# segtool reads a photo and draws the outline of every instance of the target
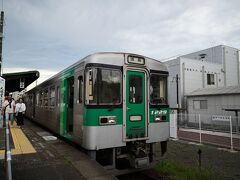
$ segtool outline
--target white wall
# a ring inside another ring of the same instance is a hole
[[[236,49],[229,47],[225,46],[227,47],[224,47],[225,62],[226,80],[226,86],[234,86],[238,85],[238,81],[239,75],[238,73],[239,69],[238,70],[239,66],[238,51]]]
[[[239,82],[239,86],[240,84],[240,49],[237,54],[238,54],[238,60],[239,64],[238,62],[239,68],[238,74]]]
[[[223,86],[223,74],[221,71],[221,67],[223,67],[219,64],[206,62],[202,61],[198,61],[190,59],[184,58],[177,58],[177,59],[166,62],[166,64],[168,67],[169,72],[168,87],[168,96],[170,108],[171,107],[177,108],[176,76],[177,73],[179,76],[179,102],[182,102],[182,105],[180,107],[184,108],[184,95],[185,95],[191,92],[200,88],[207,87],[219,87]],[[207,73],[211,73],[215,74],[215,85],[207,85]],[[202,67],[204,67],[204,75],[203,77]],[[203,80],[204,77],[204,81]]]
[[[203,50],[185,55],[181,57],[193,59],[197,61],[202,61],[216,63],[221,64],[223,69],[226,73],[226,77],[224,79],[226,82],[226,86],[234,86],[239,85],[240,80],[239,79],[240,77],[239,70],[240,72],[239,61],[238,49],[227,46],[221,45],[214,47]],[[199,54],[206,54],[206,57],[203,59],[200,58]]]
[[[203,50],[185,55],[176,59],[165,62],[166,65],[168,65],[169,73],[169,79],[168,83],[169,91],[168,90],[169,96],[168,96],[170,107],[177,107],[176,96],[176,80],[172,78],[176,77],[176,74],[179,74],[179,98],[184,105],[185,103],[184,95],[197,89],[201,88],[218,87],[223,87],[226,83],[226,86],[235,86],[240,85],[240,65],[239,61],[240,59],[240,55],[237,49],[226,46],[220,45],[215,47],[214,47]],[[207,85],[207,73],[211,74],[215,74],[215,85]],[[203,59],[200,58],[199,54],[206,54],[206,57]],[[201,71],[204,66],[204,76]],[[184,67],[182,66],[184,62]]]
[[[222,47],[224,46],[220,45],[218,46],[212,47],[207,49],[195,52],[182,56],[182,57],[186,58],[193,59],[201,61],[207,61],[209,62],[222,64],[223,62],[223,55],[222,51],[223,51]],[[206,54],[206,57],[203,59],[201,59],[199,55],[201,54]]]
[[[185,58],[181,58],[181,64],[183,63],[185,64],[184,73],[185,79],[183,83],[185,83],[185,94],[187,94],[197,89],[202,88],[217,87],[221,87],[224,85],[223,80],[223,73],[221,72],[221,68],[222,68],[220,64],[213,63],[200,61],[197,61]],[[215,82],[215,84],[213,85],[208,85],[207,82],[207,74],[214,74]],[[202,71],[204,67],[204,74]]]
[[[177,98],[176,81],[176,74],[178,74],[180,78],[180,68],[179,70],[180,65],[180,61],[178,59],[174,59],[176,60],[173,60],[166,62],[166,64],[168,67],[169,72],[168,83],[168,102],[170,107],[173,108],[177,108]],[[181,87],[180,84],[179,82],[179,87]]]
[[[205,96],[201,96],[189,97],[187,98],[188,106],[188,112],[190,117],[194,115],[192,114],[201,114],[201,120],[205,123],[211,123],[211,119],[212,115],[228,115],[235,116],[234,112],[228,112],[222,109],[229,108],[240,108],[240,96],[239,94],[233,95],[234,94],[230,95],[225,95]],[[207,109],[203,109],[197,110],[193,108],[193,101],[196,100],[207,100],[207,104],[208,108]]]

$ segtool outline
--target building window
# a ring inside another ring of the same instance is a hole
[[[193,109],[197,110],[202,109],[207,109],[208,108],[207,104],[207,100],[194,100],[193,103]]]
[[[215,82],[214,79],[215,81],[214,74],[207,74],[207,84],[210,85],[214,85],[215,83]]]

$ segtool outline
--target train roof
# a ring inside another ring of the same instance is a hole
[[[87,56],[82,59],[77,61],[77,62],[65,69],[61,71],[55,75],[38,85],[38,86],[45,83],[46,82],[59,76],[60,76],[69,70],[75,67],[83,65],[84,66],[90,63],[111,65],[122,66],[126,64],[125,61],[126,58],[124,58],[130,56],[143,57],[145,60],[145,65],[148,69],[152,70],[163,71],[168,71],[167,67],[164,63],[159,61],[152,58],[147,57],[142,55],[132,53],[118,52],[98,52]]]
[[[142,57],[145,59],[146,63],[146,67],[152,70],[167,71],[168,71],[167,67],[164,63],[152,58],[147,57],[142,55],[132,53],[118,52],[99,52],[97,53],[96,53],[89,55],[70,66],[57,74],[56,75],[56,76],[62,73],[67,70],[79,65],[84,64],[94,63],[99,64],[108,64],[112,65],[121,66],[125,65],[125,57],[131,56]]]

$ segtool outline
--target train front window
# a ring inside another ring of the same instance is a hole
[[[121,91],[121,73],[119,70],[107,69],[99,69],[98,73],[99,81],[99,104],[118,104],[120,103]]]
[[[86,104],[97,105],[113,105],[120,104],[121,102],[121,84],[122,80],[121,71],[116,69],[98,68],[88,68],[86,72],[86,79],[85,84],[86,82],[85,97],[85,102]]]
[[[138,75],[130,75],[129,78],[129,102],[133,104],[141,104],[142,102],[143,97],[142,96],[142,87],[143,89],[142,81],[142,77]]]
[[[150,94],[150,103],[155,105],[158,104],[167,104],[167,77],[165,76],[160,75],[156,74],[151,74],[150,83],[150,90],[149,88]]]

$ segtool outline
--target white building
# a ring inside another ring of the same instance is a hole
[[[185,96],[191,92],[200,88],[220,87],[235,86],[240,86],[240,80],[239,51],[238,49],[222,45],[217,46],[182,56],[175,59],[164,62],[168,65],[169,73],[168,88],[169,86],[168,96],[170,107],[177,108],[177,83],[178,85],[178,102],[180,108],[187,108]],[[178,76],[178,82],[176,80]]]
[[[204,115],[212,116],[213,114],[218,115],[235,115],[234,112],[227,112],[223,109],[230,109],[228,108],[236,109],[240,109],[240,86],[231,86],[227,87],[209,88],[199,89],[194,91],[186,95],[187,97],[187,101],[188,109],[190,114],[200,114],[204,113]]]
[[[206,124],[210,124],[213,123],[214,119],[213,117],[217,115],[231,116],[232,117],[233,125],[236,126],[236,131],[239,132],[238,130],[239,120],[234,116],[236,116],[236,112],[240,112],[240,86],[227,86],[229,87],[208,88],[204,88],[196,90],[186,95],[187,97],[187,105],[188,113],[190,114],[188,121],[190,121],[188,122],[194,121],[194,117],[190,115],[201,114],[201,122]],[[231,109],[231,111],[226,111],[226,109]],[[215,122],[215,124],[218,123],[219,125],[219,122]]]

